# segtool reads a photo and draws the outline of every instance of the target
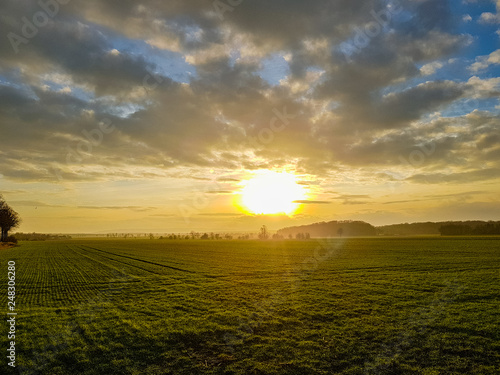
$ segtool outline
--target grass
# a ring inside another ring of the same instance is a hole
[[[10,373],[60,375],[75,374],[369,374],[500,374],[500,242],[498,238],[420,238],[379,238],[337,239],[326,242],[304,241],[89,240],[25,242],[18,247],[1,251],[0,257],[5,268],[1,292],[6,297],[7,261],[16,260],[17,325],[16,340],[18,367]],[[6,336],[2,334],[2,348],[8,348]],[[1,373],[8,373],[10,367],[4,366]]]
[[[0,242],[0,250],[4,250],[17,246],[16,244],[12,243],[8,243]]]

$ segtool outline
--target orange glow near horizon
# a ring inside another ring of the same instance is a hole
[[[296,213],[300,207],[300,203],[293,202],[306,199],[306,192],[305,188],[296,182],[296,177],[292,174],[284,172],[280,173],[268,170],[257,172],[254,177],[244,182],[244,185],[239,200],[235,205],[247,214],[259,214],[272,215],[281,214],[292,215]]]

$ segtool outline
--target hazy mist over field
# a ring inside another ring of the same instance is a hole
[[[367,0],[331,1],[238,0],[96,1],[73,0],[21,1],[6,0],[0,6],[0,192],[24,219],[19,231],[58,232],[147,231],[255,231],[264,223],[272,230],[321,221],[350,219],[367,221],[374,225],[431,220],[498,220],[500,171],[500,48],[500,1],[453,1],[435,0],[405,1]]]

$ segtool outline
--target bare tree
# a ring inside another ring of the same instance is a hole
[[[266,225],[263,225],[260,230],[260,232],[258,236],[259,239],[264,240],[268,239],[269,237],[269,236]]]
[[[8,232],[12,229],[18,227],[21,222],[21,220],[18,213],[15,211],[5,202],[4,198],[0,194],[0,229],[1,233],[0,242],[6,242],[8,236]]]

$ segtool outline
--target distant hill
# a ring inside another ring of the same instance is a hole
[[[440,229],[441,227],[445,227],[453,226],[450,228],[457,227],[471,228],[470,233],[462,233],[465,234],[476,234],[472,232],[476,227],[478,229],[494,222],[480,221],[447,221],[445,222],[426,222],[410,223],[396,224],[377,227],[377,234],[382,235],[387,235],[391,236],[398,235],[437,235],[441,234]],[[448,234],[447,232],[442,234]]]
[[[352,221],[338,221],[322,222],[299,226],[288,227],[278,230],[277,234],[287,238],[291,235],[294,239],[299,234],[308,234],[312,237],[338,237],[341,235],[346,237],[361,236],[375,236],[375,235],[388,236],[438,235],[477,235],[500,234],[500,222],[486,221],[455,221],[407,223],[388,225],[376,227],[368,223],[361,221]]]
[[[290,235],[295,238],[300,233],[307,233],[312,237],[339,237],[340,235],[349,237],[356,236],[375,236],[377,232],[376,228],[370,224],[362,221],[332,221],[328,222],[323,222],[306,225],[289,227],[278,230],[277,234],[281,235],[288,239]]]
[[[420,222],[416,223],[407,223],[379,226],[377,228],[377,233],[380,235],[432,235],[430,234],[438,235],[440,234],[439,229],[441,226],[449,223],[441,222]]]

